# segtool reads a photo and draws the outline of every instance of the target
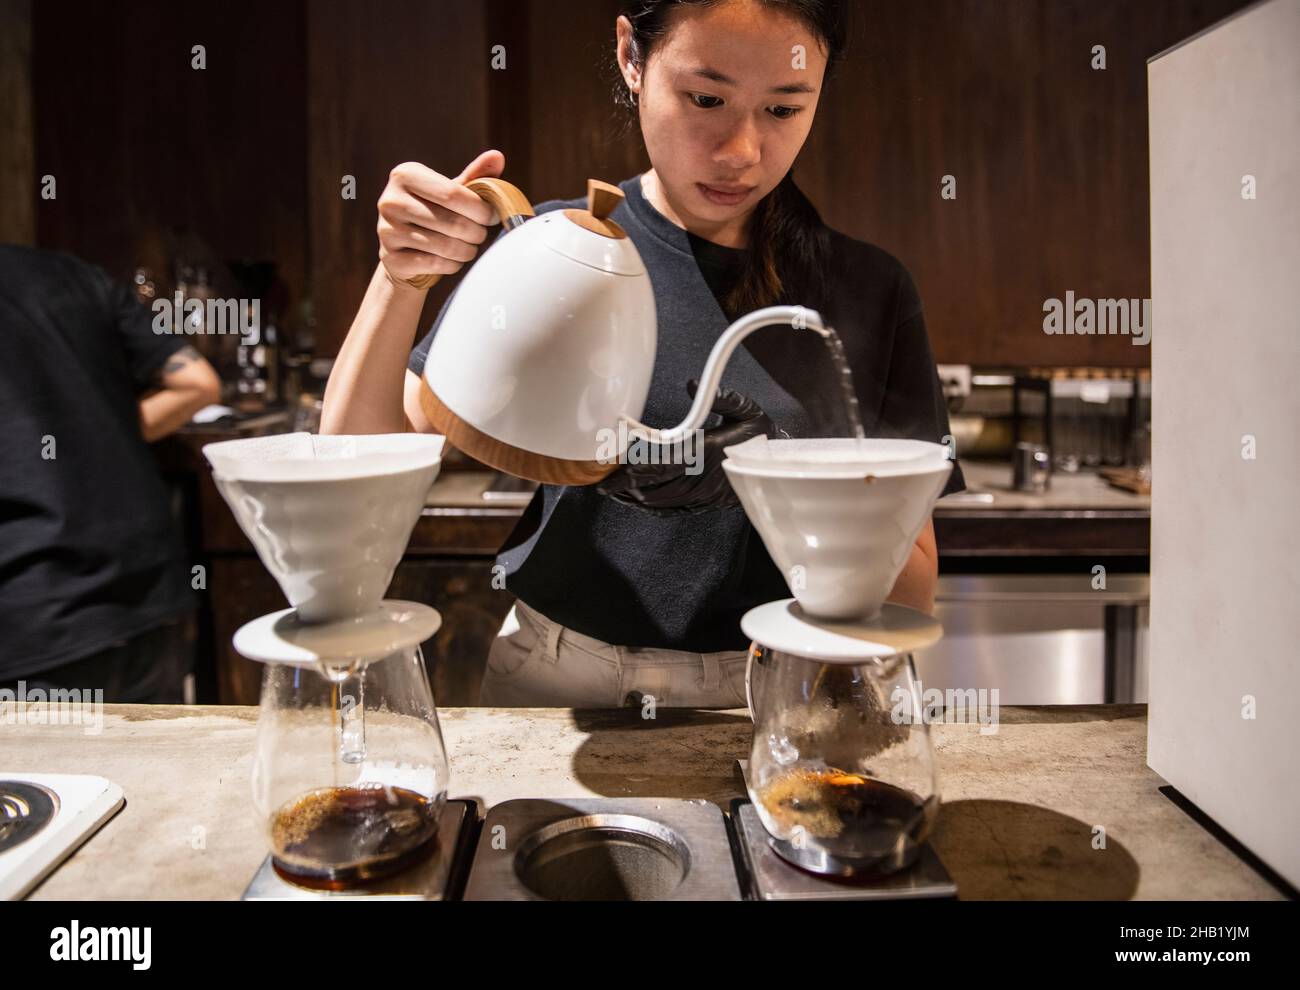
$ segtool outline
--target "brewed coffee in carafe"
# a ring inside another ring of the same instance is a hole
[[[338,889],[360,880],[389,875],[418,860],[436,836],[438,822],[435,801],[400,786],[359,786],[319,788],[287,803],[275,812],[269,825],[274,867],[284,877],[305,886],[325,886]]]
[[[432,851],[446,791],[447,760],[419,647],[411,646],[351,667],[267,665],[264,677],[254,773],[254,797],[268,836],[276,872],[302,885],[338,889],[396,873]]]
[[[751,689],[755,725],[749,772],[751,798],[779,853],[795,864],[818,872],[854,875],[892,872],[913,863],[936,818],[939,801],[928,731],[924,723],[898,718],[897,696],[915,689],[910,656],[900,655],[852,663],[827,663],[756,645],[751,650]]]

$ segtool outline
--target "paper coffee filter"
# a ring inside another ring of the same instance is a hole
[[[725,449],[726,458],[738,466],[762,470],[841,473],[858,471],[888,473],[927,470],[948,458],[948,448],[941,444],[907,439],[881,438],[817,438],[771,439],[766,436],[759,436]]]
[[[382,476],[416,470],[440,462],[445,437],[423,434],[321,435],[299,432],[211,443],[202,448],[216,475],[230,480],[276,482],[341,480]]]

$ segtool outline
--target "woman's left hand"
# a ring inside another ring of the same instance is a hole
[[[689,464],[683,457],[670,458],[663,455],[675,452],[673,448],[660,448],[650,460],[669,459],[675,463],[625,463],[597,486],[598,491],[619,501],[658,514],[707,511],[736,505],[739,501],[722,467],[724,449],[760,435],[770,435],[775,431],[772,422],[754,400],[731,389],[719,388],[711,410],[722,417],[722,424],[704,430]],[[699,384],[693,380],[686,386],[693,399]]]

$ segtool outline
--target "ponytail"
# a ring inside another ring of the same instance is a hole
[[[792,173],[788,173],[757,207],[751,219],[748,243],[739,278],[725,300],[724,309],[729,319],[766,306],[784,303],[819,308],[825,303],[830,248],[827,229],[815,207],[794,182]]]

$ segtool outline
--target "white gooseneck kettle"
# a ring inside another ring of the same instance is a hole
[[[494,208],[508,234],[499,238],[467,272],[448,306],[427,358],[420,398],[426,416],[452,443],[476,459],[515,476],[553,484],[580,485],[598,482],[617,468],[629,436],[660,444],[674,444],[706,422],[726,361],[743,338],[761,327],[784,323],[828,334],[817,312],[798,306],[771,306],[741,317],[718,339],[708,358],[687,420],[670,429],[653,429],[641,423],[656,354],[656,314],[650,278],[630,237],[609,216],[624,196],[616,186],[589,179],[587,210],[567,209],[537,216],[518,188],[498,178],[481,178],[466,185]]]

